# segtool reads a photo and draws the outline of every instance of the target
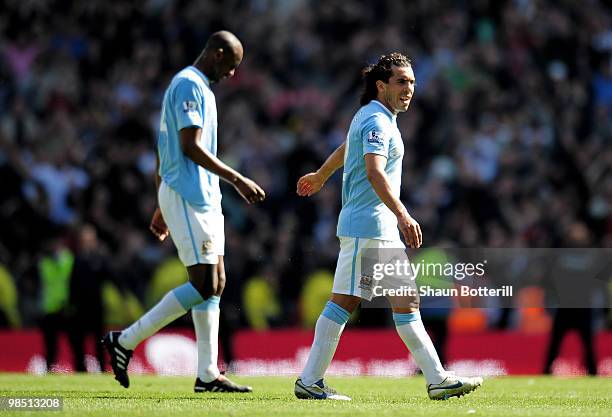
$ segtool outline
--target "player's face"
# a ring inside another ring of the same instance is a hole
[[[411,67],[402,67],[392,66],[392,74],[387,83],[383,83],[383,96],[388,108],[395,114],[407,111],[414,93],[415,85],[415,77]]]
[[[228,51],[227,53],[223,53],[216,63],[214,76],[212,81],[217,82],[225,79],[230,78],[234,75],[235,71],[241,63],[243,56],[243,51],[241,47],[233,51]]]

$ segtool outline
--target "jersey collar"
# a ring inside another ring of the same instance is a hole
[[[391,112],[386,106],[379,101],[375,99],[374,99],[371,101],[379,105],[389,116],[393,121],[396,119],[396,115]]]
[[[195,66],[191,66],[188,68],[190,68],[195,72],[202,78],[206,85],[210,87],[210,82],[208,77],[202,72],[197,68]]]

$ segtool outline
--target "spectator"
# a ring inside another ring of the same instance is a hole
[[[96,351],[97,369],[104,371],[104,356],[102,346],[99,342],[104,334],[104,309],[102,299],[102,286],[104,281],[112,278],[112,273],[110,269],[108,260],[98,240],[96,230],[90,225],[83,225],[78,231],[78,251],[75,257],[70,279],[69,312],[69,338],[73,353],[75,370],[79,372],[87,371],[85,359],[85,342],[88,336],[92,336],[92,341]]]
[[[43,334],[46,356],[47,371],[54,371],[57,360],[57,356],[60,332],[66,332],[69,328],[66,315],[68,305],[70,278],[75,258],[71,252],[60,238],[50,241],[38,264],[38,270],[41,286],[41,317],[40,326]]]

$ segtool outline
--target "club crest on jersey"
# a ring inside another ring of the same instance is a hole
[[[368,133],[368,137],[367,139],[368,143],[374,143],[383,144],[383,140],[382,133],[377,131],[373,129]]]
[[[197,108],[197,103],[194,101],[185,101],[181,104],[183,104],[183,111],[186,113],[191,112],[195,112]]]
[[[373,281],[373,277],[365,274],[363,274],[360,279],[359,286],[359,288],[366,290],[371,290],[372,288]]]

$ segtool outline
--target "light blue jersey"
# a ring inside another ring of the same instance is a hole
[[[385,171],[389,179],[393,195],[399,198],[400,193],[404,147],[400,133],[396,123],[396,117],[381,102],[374,100],[359,109],[353,118],[347,137],[345,152],[342,192],[342,209],[338,219],[337,236],[342,237],[367,238],[393,241],[400,240],[396,217],[391,211],[380,199],[373,188],[367,177],[364,155],[370,153],[385,156],[387,160]]]
[[[189,66],[175,75],[164,95],[160,124],[158,147],[160,162],[159,174],[163,181],[191,205],[203,211],[221,212],[221,194],[219,186],[219,177],[196,164],[182,152],[179,134],[180,129],[191,127],[198,127],[202,128],[199,145],[216,156],[217,152],[217,113],[215,97],[209,86],[209,79],[195,67]]]

